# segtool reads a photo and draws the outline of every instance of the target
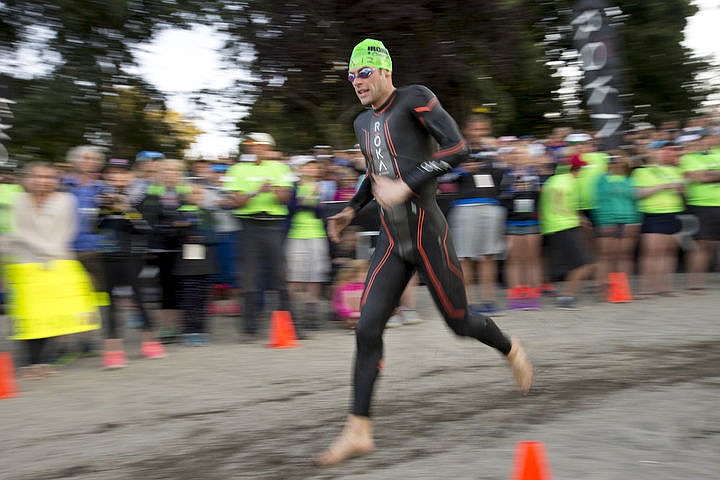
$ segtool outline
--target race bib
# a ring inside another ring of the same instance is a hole
[[[476,188],[489,188],[495,186],[492,176],[488,174],[477,174],[472,176],[473,177]]]
[[[529,213],[533,212],[534,208],[534,199],[514,199],[514,211],[518,213]]]
[[[206,257],[206,248],[204,245],[196,244],[183,244],[183,260],[204,260]]]

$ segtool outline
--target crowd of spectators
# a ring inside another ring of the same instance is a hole
[[[180,161],[166,158],[159,152],[140,152],[135,159],[108,158],[100,147],[83,146],[72,149],[64,163],[25,166],[25,173],[4,171],[0,194],[2,244],[5,264],[43,263],[55,258],[79,261],[87,273],[96,296],[103,331],[102,367],[115,369],[126,365],[118,303],[134,303],[134,323],[142,329],[142,352],[147,359],[164,357],[163,343],[178,341],[190,346],[208,345],[209,314],[237,315],[240,338],[253,339],[263,331],[262,311],[268,303],[267,292],[277,292],[276,308],[290,311],[300,337],[334,320],[351,329],[357,316],[360,286],[373,244],[377,215],[360,215],[336,245],[328,241],[324,220],[351,199],[365,175],[365,160],[359,146],[339,150],[322,144],[295,155],[281,153],[270,133],[247,134],[238,159]],[[620,273],[639,282],[632,286],[635,298],[678,295],[678,258],[685,259],[686,293],[703,293],[705,272],[712,268],[720,232],[720,125],[711,117],[694,118],[686,124],[641,125],[627,132],[620,148],[602,152],[593,134],[558,127],[545,138],[507,136],[493,137],[490,117],[474,114],[463,128],[470,152],[467,162],[438,178],[438,202],[447,215],[451,237],[463,268],[470,307],[491,316],[505,309],[540,309],[542,294],[554,294],[557,308],[576,308],[584,284],[600,299],[607,298],[609,274]],[[36,340],[15,335],[30,342],[27,364],[38,366],[51,361]],[[87,333],[81,333],[80,348],[91,351],[97,347]],[[28,231],[27,224],[34,228],[32,239],[18,237],[18,228]],[[42,230],[47,214],[60,221]],[[7,291],[15,294],[15,279],[7,278]],[[33,368],[35,376],[48,369]]]

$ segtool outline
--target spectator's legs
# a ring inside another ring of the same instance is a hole
[[[37,339],[31,339],[25,341],[27,349],[27,365],[31,366],[40,364],[44,363],[44,349],[47,342],[47,338],[39,338]]]
[[[494,303],[496,299],[497,283],[497,262],[493,253],[488,255],[482,255],[478,263],[480,280],[480,301],[486,303]]]
[[[674,255],[677,248],[675,240],[672,235],[656,233],[643,233],[641,236],[641,250],[640,269],[641,275],[640,290],[641,294],[654,294],[672,291],[672,278],[668,278],[674,271],[675,260]]]
[[[619,240],[619,246],[617,256],[618,271],[625,273],[628,278],[629,278],[635,273],[634,262],[635,251],[638,240],[640,229],[640,224],[625,224],[623,230],[623,236]]]
[[[470,258],[461,258],[461,263],[464,279],[464,287],[466,294],[466,298],[468,299],[468,303],[473,303],[474,293],[473,291],[475,282],[476,275],[476,271],[479,270],[478,261],[474,259]]]
[[[210,286],[208,275],[189,275],[187,276],[182,276],[179,280],[181,291],[181,306],[183,313],[183,334],[198,333],[207,333],[207,302]]]
[[[561,296],[568,297],[576,297],[579,289],[580,283],[582,281],[592,277],[596,266],[595,264],[586,264],[572,270],[567,274]]]
[[[610,232],[615,227],[610,226],[606,227],[602,227],[603,231],[600,236],[596,238],[596,243],[598,255],[597,268],[596,276],[599,282],[605,286],[602,293],[606,292],[608,285],[608,276],[610,272],[614,272],[614,260],[615,256],[616,240]]]
[[[241,233],[243,250],[241,252],[242,260],[241,279],[241,283],[243,290],[244,302],[243,317],[244,321],[243,328],[244,333],[251,335],[256,335],[258,326],[256,316],[256,312],[258,289],[258,270],[260,265],[259,256],[261,255],[262,243],[262,233],[257,221],[248,220],[243,222],[243,229]]]
[[[705,286],[705,273],[709,267],[712,257],[713,247],[717,247],[717,242],[706,240],[695,240],[695,247],[688,253],[686,265],[688,274],[687,281],[687,288],[691,291],[700,292]]]

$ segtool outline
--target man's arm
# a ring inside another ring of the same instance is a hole
[[[468,159],[468,147],[455,121],[440,104],[436,96],[427,87],[415,86],[414,93],[417,97],[413,103],[415,106],[412,113],[438,143],[439,149],[433,156],[431,160],[422,163],[413,170],[404,175],[405,182],[414,192],[420,186],[429,181],[448,172]]]
[[[352,208],[354,211],[356,213],[364,207],[368,203],[373,199],[372,184],[371,175],[368,174],[363,180],[361,184],[353,197],[349,202],[348,206]]]

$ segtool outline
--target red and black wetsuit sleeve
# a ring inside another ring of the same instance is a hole
[[[418,164],[415,168],[404,174],[404,182],[414,191],[427,182],[436,178],[446,173],[468,159],[468,147],[455,121],[443,107],[432,91],[423,86],[417,85],[408,90],[408,101],[412,109],[412,113],[415,117],[437,142],[439,148],[430,159]]]

